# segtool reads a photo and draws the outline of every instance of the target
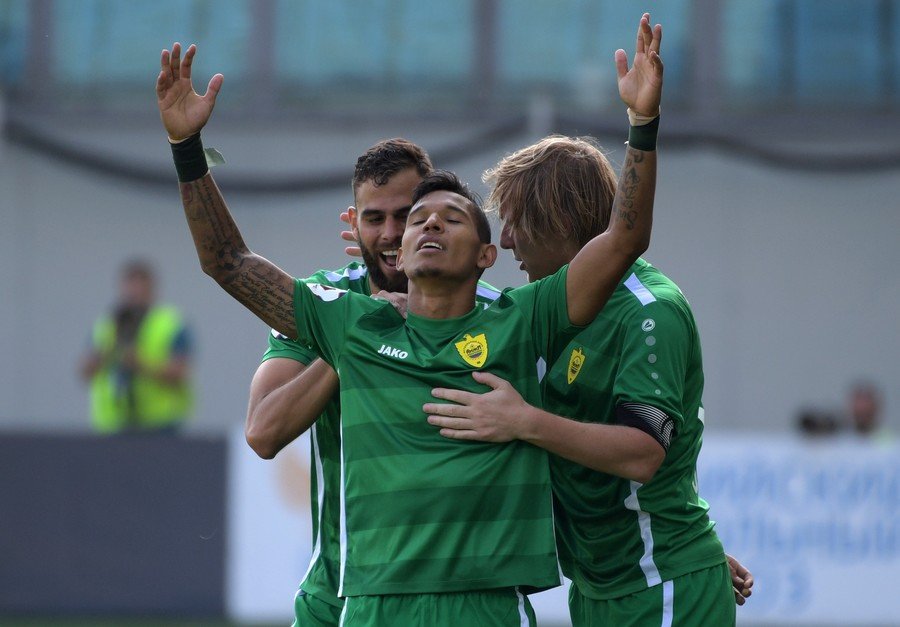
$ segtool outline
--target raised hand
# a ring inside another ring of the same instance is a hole
[[[172,45],[172,51],[163,50],[161,56],[161,70],[156,83],[156,90],[161,118],[170,139],[176,141],[184,139],[200,131],[208,121],[224,79],[223,74],[215,74],[210,81],[206,92],[202,97],[194,91],[191,80],[191,66],[197,47],[192,44],[181,59],[181,45],[177,42]]]
[[[636,49],[631,69],[629,69],[627,55],[623,49],[616,50],[615,58],[620,96],[627,106],[639,115],[651,117],[658,115],[663,81],[663,64],[659,56],[660,45],[662,36],[662,27],[658,24],[651,29],[649,13],[645,13],[641,18],[637,34]]]

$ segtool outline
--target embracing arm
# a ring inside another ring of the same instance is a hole
[[[202,97],[194,92],[191,81],[191,66],[197,47],[190,45],[182,61],[180,44],[175,43],[171,52],[163,50],[161,57],[161,69],[156,86],[160,115],[170,140],[183,155],[183,163],[191,163],[189,168],[178,167],[183,206],[203,271],[213,278],[231,295],[272,327],[292,338],[297,336],[293,299],[293,279],[274,264],[248,249],[211,175],[205,167],[202,147],[197,136],[210,117],[223,81],[222,74],[216,74],[210,81],[206,94]]]
[[[660,443],[647,433],[634,427],[580,422],[550,413],[528,404],[510,383],[490,373],[476,372],[472,374],[476,381],[492,388],[490,392],[479,394],[441,388],[431,391],[436,398],[451,401],[456,404],[429,403],[423,406],[430,424],[441,427],[440,434],[447,438],[497,442],[505,442],[520,439],[545,449],[552,453],[598,471],[644,483],[651,479],[664,459],[665,451]]]
[[[664,460],[665,450],[655,439],[640,429],[628,426],[584,423],[553,414],[526,404],[520,439],[545,449],[559,456],[595,470],[642,483],[650,481]]]
[[[251,448],[262,458],[271,459],[282,449],[312,426],[327,404],[338,390],[338,378],[333,369],[321,359],[316,359],[307,366],[295,360],[286,358],[273,358],[261,363],[251,382],[250,397],[245,428],[245,437]]]
[[[613,292],[627,269],[649,246],[655,190],[657,159],[655,149],[641,150],[629,144],[612,208],[610,224],[606,231],[590,240],[570,263],[567,276],[567,302],[570,321],[576,325],[586,325],[592,321]],[[658,55],[662,33],[660,24],[651,30],[648,14],[644,14],[639,25],[636,52],[632,69],[628,71],[627,58],[623,49],[615,53],[620,95],[632,112],[646,119],[658,117],[662,88],[663,65]]]

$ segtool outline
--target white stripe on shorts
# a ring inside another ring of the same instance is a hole
[[[520,592],[518,587],[516,587],[515,591],[518,601],[518,609],[520,621],[520,627],[531,627],[527,613],[525,609],[525,596]]]
[[[671,579],[662,583],[663,602],[662,607],[662,616],[661,627],[671,627],[673,622],[674,583]]]

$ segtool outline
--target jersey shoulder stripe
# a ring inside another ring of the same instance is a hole
[[[495,301],[501,294],[501,292],[489,284],[479,281],[476,290],[476,296],[487,301]]]
[[[645,306],[651,303],[656,302],[656,298],[644,284],[640,280],[635,273],[632,273],[624,283],[624,284],[640,302],[641,304]]]
[[[351,281],[355,281],[367,276],[367,267],[363,265],[356,266],[350,265],[339,271],[327,271],[324,273],[327,280],[335,282],[339,282],[343,279],[347,279]]]

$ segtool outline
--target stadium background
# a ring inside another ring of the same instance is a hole
[[[866,377],[882,387],[889,427],[898,428],[900,266],[900,2],[893,0],[668,0],[664,2],[549,0],[418,1],[161,0],[151,3],[108,0],[0,0],[0,191],[0,448],[0,553],[17,557],[0,564],[0,625],[44,617],[149,616],[289,621],[290,590],[304,569],[302,513],[290,504],[302,501],[302,444],[281,462],[257,463],[239,441],[249,381],[264,347],[266,329],[201,273],[191,245],[152,91],[160,49],[176,41],[199,44],[194,83],[201,89],[215,71],[225,74],[224,88],[205,136],[229,161],[215,173],[250,246],[297,276],[344,264],[337,214],[352,202],[349,181],[356,155],[378,139],[402,134],[428,148],[438,166],[450,168],[481,190],[480,173],[506,153],[550,132],[595,135],[619,164],[626,120],[615,89],[614,49],[632,50],[636,20],[643,9],[664,25],[665,98],[655,232],[647,258],[679,283],[694,307],[704,345],[709,465],[727,473],[729,459],[746,475],[715,484],[723,500],[710,498],[716,520],[774,506],[802,518],[794,493],[753,493],[757,468],[773,485],[865,461],[846,491],[816,502],[827,525],[886,538],[879,552],[834,539],[804,553],[790,572],[761,577],[785,547],[747,546],[760,591],[739,614],[742,624],[822,622],[811,593],[766,603],[766,583],[823,578],[823,563],[859,565],[837,588],[849,607],[865,590],[870,624],[895,622],[880,573],[900,566],[899,524],[860,532],[861,521],[836,519],[852,501],[865,520],[897,520],[900,486],[896,452],[845,442],[814,452],[791,436],[797,411],[806,405],[839,406],[851,381]],[[87,435],[86,395],[74,372],[92,320],[112,300],[118,263],[135,255],[152,259],[160,273],[162,298],[184,309],[196,337],[197,414],[180,444],[98,441]],[[144,567],[144,578],[196,571],[207,586],[187,600],[140,587],[139,566],[117,571],[144,534],[157,534],[159,565]],[[257,567],[277,577],[264,556],[273,552],[300,571],[283,575],[280,614],[238,607],[234,598],[251,593]],[[519,285],[523,279],[509,256],[485,276],[497,286]],[[275,539],[241,563],[241,533]],[[122,596],[85,593],[109,585],[109,572],[121,572]],[[263,511],[265,501],[284,515],[248,519],[245,510]],[[728,548],[741,557],[741,538],[730,534]],[[53,594],[33,592],[37,581],[52,582]],[[161,555],[182,555],[177,569]],[[203,499],[209,520],[193,510]],[[797,545],[803,526],[787,533]]]

